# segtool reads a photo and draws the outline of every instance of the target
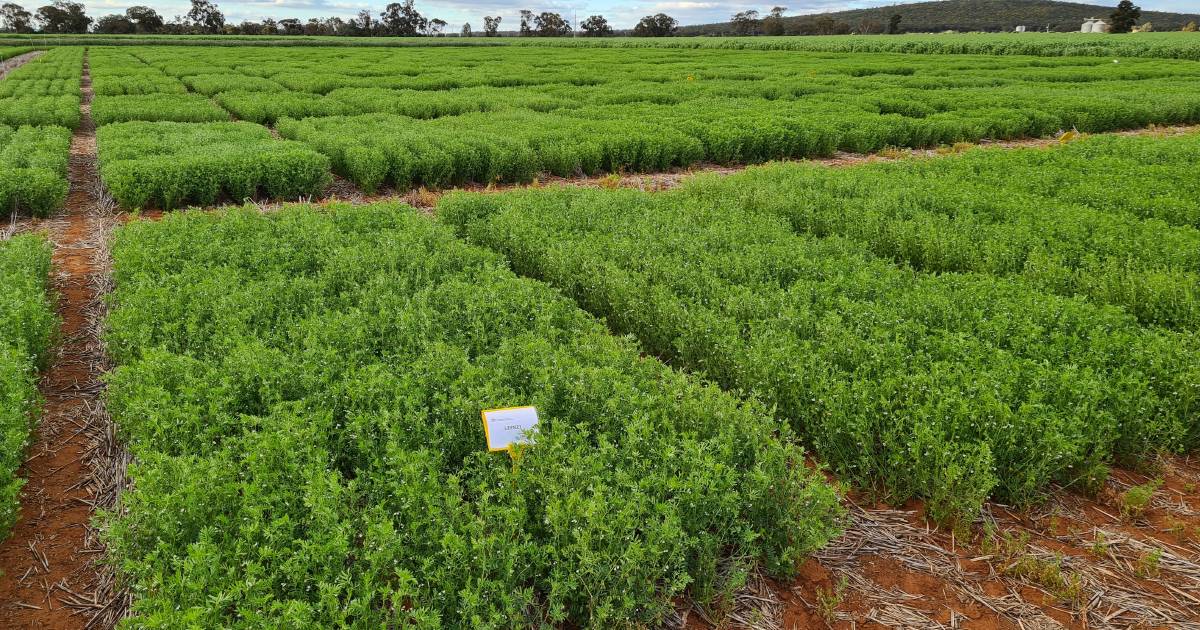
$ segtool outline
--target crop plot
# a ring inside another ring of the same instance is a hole
[[[308,144],[328,157],[335,171],[369,192],[384,185],[443,187],[466,183],[525,182],[542,173],[569,175],[625,171],[654,171],[700,163],[739,164],[828,155],[834,151],[871,152],[891,146],[924,147],[966,141],[1044,136],[1061,130],[1098,131],[1197,121],[1200,99],[1195,89],[1200,62],[1155,59],[1058,58],[807,53],[763,51],[643,49],[555,49],[551,64],[542,51],[524,47],[420,49],[277,48],[149,47],[97,49],[96,87],[105,121],[141,119],[195,120],[216,113],[172,99],[131,101],[126,116],[112,115],[122,106],[105,103],[105,95],[190,91],[211,99],[242,120],[276,126],[282,136]]]
[[[372,191],[384,183],[403,189],[413,186],[445,187],[470,182],[529,182],[541,172],[561,175],[592,174],[631,166],[654,171],[687,164],[704,155],[700,141],[683,133],[666,133],[652,123],[573,120],[564,125],[549,114],[516,110],[501,113],[436,120],[430,126],[389,114],[372,114],[349,117],[313,118],[300,121],[285,119],[277,124],[282,135],[302,142],[329,156],[336,172],[347,176],[365,191]],[[465,118],[478,121],[470,130],[459,127]]]
[[[7,60],[33,51],[38,49],[31,47],[0,47],[0,61]]]
[[[277,92],[254,92],[228,91],[219,93],[214,98],[221,106],[240,119],[261,124],[274,125],[279,118],[288,117],[297,119],[321,116],[334,116],[348,112],[344,104],[324,98],[318,94],[291,91]]]
[[[207,98],[193,94],[154,93],[152,94],[98,97],[93,104],[92,114],[97,125],[105,125],[110,123],[135,121],[211,122],[230,120],[227,112]]]
[[[865,244],[873,253],[925,272],[974,272],[1019,278],[1033,287],[1066,296],[1083,295],[1098,303],[1120,306],[1146,324],[1184,330],[1200,330],[1200,187],[1188,174],[1200,156],[1200,134],[1169,138],[1096,138],[1049,150],[984,150],[949,159],[905,161],[843,169],[781,165],[748,171],[733,178],[691,182],[680,195],[697,203],[725,203],[739,212],[767,212],[784,218],[799,232],[821,236],[840,235]]]
[[[23,461],[33,423],[38,416],[37,369],[44,367],[53,332],[57,323],[47,294],[51,253],[46,241],[37,236],[17,236],[0,242],[0,448],[0,540],[5,539],[16,518],[19,494],[24,482],[16,474]]]
[[[80,88],[78,76],[71,78],[61,76],[54,78],[35,78],[21,79],[21,71],[30,68],[30,64],[26,64],[9,75],[4,81],[0,81],[0,98],[60,96],[78,94]]]
[[[839,35],[830,36],[716,37],[589,39],[583,38],[551,39],[544,42],[526,39],[513,40],[512,45],[540,47],[587,48],[682,49],[757,50],[852,54],[873,53],[900,53],[912,55],[963,55],[1069,57],[1133,57],[1200,60],[1200,44],[1195,37],[1183,32],[1156,32],[1139,38],[1080,38],[1078,33],[988,33],[987,38],[975,33],[957,34],[907,34],[903,37],[882,38],[870,35],[849,36]]]
[[[1097,488],[1112,460],[1139,461],[1162,451],[1187,452],[1200,444],[1195,412],[1200,361],[1195,335],[1142,326],[1132,314],[1081,299],[1044,293],[1039,275],[1002,277],[978,273],[926,273],[893,263],[892,239],[868,225],[862,233],[826,228],[797,233],[787,211],[813,195],[815,207],[831,204],[799,183],[809,177],[855,190],[857,168],[840,174],[813,173],[801,166],[777,166],[735,177],[705,179],[666,193],[572,189],[529,190],[497,194],[453,194],[442,199],[437,212],[473,241],[504,253],[518,272],[551,283],[620,332],[636,334],[648,351],[694,370],[730,389],[755,393],[812,442],[818,455],[842,478],[862,486],[884,488],[893,501],[925,497],[934,516],[951,519],[975,513],[985,497],[1023,505],[1037,500],[1050,483]],[[850,214],[845,225],[870,221],[890,199],[868,169],[861,182],[879,194],[836,206],[863,209],[863,218]],[[958,202],[924,172],[925,207]],[[1007,246],[1014,239],[1000,231],[992,242],[981,229],[977,239],[946,251]],[[911,169],[950,172],[946,181],[963,186],[952,165],[911,165]],[[885,171],[902,191],[906,163]],[[1113,251],[1111,267],[1142,253]],[[914,221],[915,225],[938,227],[936,220]],[[1148,277],[1110,281],[1151,283]]]
[[[222,79],[221,75],[194,75],[185,83],[123,50],[100,50],[94,58],[96,99],[93,105],[102,178],[111,195],[125,208],[158,207],[168,209],[185,204],[211,205],[221,199],[237,201],[264,196],[293,199],[319,194],[329,181],[328,159],[300,144],[274,139],[267,128],[246,122],[230,122],[228,113],[204,94],[189,93],[188,88],[216,83],[246,89],[238,74]]]
[[[280,198],[295,198],[318,194],[329,181],[328,159],[301,144],[274,139],[265,127],[243,122],[188,123],[166,122],[126,122],[106,125],[96,131],[101,177],[112,196],[125,208],[139,208],[151,205],[169,209],[185,203],[212,204],[223,198],[239,201],[263,195]]]
[[[1035,195],[1055,201],[1072,202],[1118,216],[1129,216],[1153,220],[1148,225],[1159,226],[1158,221],[1174,226],[1200,228],[1200,180],[1193,176],[1195,163],[1200,162],[1200,136],[1192,135],[1164,139],[1155,135],[1143,138],[1096,136],[1047,151],[1015,151],[1001,157],[993,152],[972,152],[958,159],[930,165],[938,176],[970,178],[972,183],[1010,193]],[[1187,246],[1182,246],[1173,254],[1188,256]]]
[[[0,124],[0,206],[6,213],[23,212],[38,216],[46,216],[61,205],[67,193],[66,169],[70,138],[70,131],[59,127],[21,127],[17,130]]]
[[[58,126],[72,129],[79,124],[79,79],[82,63],[82,50],[67,48],[48,52],[12,72],[0,82],[0,124],[11,126],[31,125],[40,126]]]
[[[93,89],[98,99],[105,96],[155,94],[182,94],[187,92],[187,88],[178,78],[167,75],[159,69],[144,62],[126,49],[118,48],[98,48],[89,50],[90,75],[93,81]]]
[[[60,49],[48,52],[8,73],[0,83],[0,212],[8,214],[16,212],[44,216],[61,206],[67,191],[66,171],[71,129],[79,123],[79,88],[82,54],[80,50]]]
[[[83,52],[80,48],[54,48],[26,64],[9,72],[4,79],[5,84],[11,81],[18,82],[44,80],[73,80],[77,89],[82,68],[83,58]],[[59,92],[49,92],[55,94],[72,94],[68,90]],[[78,96],[77,90],[73,95]]]
[[[718,606],[738,584],[737,574],[759,564],[780,577],[794,574],[798,560],[835,534],[836,497],[769,414],[649,359],[543,284],[515,277],[496,255],[457,242],[448,229],[400,205],[291,209],[267,216],[251,209],[133,223],[119,230],[114,248],[116,289],[107,340],[117,367],[110,377],[109,406],[138,462],[121,516],[112,523],[110,545],[139,593],[134,612],[159,624],[222,625],[287,618],[302,626],[432,624],[507,627],[542,623],[656,623],[672,610],[671,598],[686,592],[705,606]],[[479,409],[535,404],[541,418],[535,446],[513,456],[486,453]]]

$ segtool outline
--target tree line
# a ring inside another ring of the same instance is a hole
[[[98,33],[103,34],[153,34],[164,35],[187,34],[348,36],[447,36],[448,23],[443,19],[426,17],[416,8],[414,0],[390,3],[377,15],[365,9],[348,19],[339,17],[311,18],[306,21],[294,18],[280,19],[266,18],[259,22],[244,21],[239,24],[229,23],[213,0],[192,0],[189,13],[168,20],[149,6],[132,6],[122,14],[111,14],[95,19],[87,15],[83,3],[66,0],[58,0],[32,12],[12,2],[0,4],[0,32],[62,34]],[[516,35],[534,37],[558,37],[576,34],[570,22],[559,13],[521,10]],[[644,17],[628,34],[635,36],[673,36],[679,32],[678,20],[662,13]],[[612,36],[617,34],[603,15],[591,15],[578,24],[578,35],[586,37]],[[462,36],[499,36],[503,18],[499,16],[484,16],[482,31],[476,32],[470,23],[464,23],[458,33]]]
[[[16,3],[0,3],[0,32],[66,34],[93,32],[103,34],[162,34],[295,35],[324,36],[441,36],[450,34],[446,20],[427,17],[416,8],[414,0],[390,3],[377,15],[364,8],[352,18],[267,19],[230,24],[213,0],[192,0],[188,13],[168,20],[148,6],[132,6],[122,14],[111,14],[95,19],[87,15],[83,4],[68,0],[59,0],[30,12]],[[692,26],[682,30],[677,19],[663,13],[644,16],[634,28],[618,34],[649,37],[666,37],[680,35],[789,35],[894,34],[904,32],[903,25],[914,22],[914,31],[929,31],[924,16],[905,21],[897,12],[885,12],[888,8],[850,11],[831,15],[785,17],[788,8],[776,5],[764,15],[753,9],[732,14],[728,23]],[[602,37],[618,35],[603,15],[590,15],[574,27],[561,13],[520,10],[516,32],[504,33],[528,37],[560,37],[567,36]],[[1142,11],[1128,0],[1122,0],[1110,19],[1113,33],[1132,31]],[[501,16],[484,16],[482,31],[475,31],[470,23],[463,24],[457,34],[464,36],[500,36]],[[854,23],[836,16],[858,16]],[[1189,22],[1182,30],[1195,30],[1195,22]],[[957,6],[962,0],[938,3]],[[909,12],[925,4],[908,5]]]

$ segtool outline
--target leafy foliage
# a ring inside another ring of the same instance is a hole
[[[26,125],[67,127],[72,129],[78,125],[80,116],[79,112],[80,96],[78,88],[82,65],[82,49],[55,49],[46,53],[15,70],[0,83],[0,124],[14,127]]]
[[[38,8],[36,15],[36,21],[40,24],[42,33],[75,34],[87,33],[94,20],[86,14],[85,4],[68,0],[56,0],[50,4]]]
[[[6,60],[15,57],[37,50],[37,48],[30,46],[20,46],[16,47],[0,47],[0,61]]]
[[[1183,451],[1200,445],[1196,408],[1200,370],[1195,333],[1142,328],[1130,314],[1076,297],[1059,297],[1036,290],[1022,279],[970,273],[924,274],[873,254],[875,234],[853,233],[854,241],[822,228],[799,234],[787,214],[792,205],[804,208],[812,191],[794,183],[812,175],[801,166],[780,166],[740,177],[703,179],[676,191],[654,194],[623,190],[548,189],[494,194],[455,193],[442,198],[437,212],[472,240],[505,254],[517,272],[551,283],[619,332],[637,335],[645,349],[731,389],[755,394],[810,441],[818,455],[843,479],[885,492],[893,501],[925,496],[935,517],[951,519],[972,515],[986,496],[1020,504],[1035,501],[1049,482],[1094,485],[1113,458],[1140,458],[1160,450]],[[816,202],[846,214],[849,223],[873,220],[869,198]],[[964,249],[992,247],[992,240],[947,247],[946,254],[971,255]],[[961,201],[928,193],[924,205]],[[851,172],[840,183],[847,187],[857,181]],[[942,235],[951,240],[958,234],[947,226]],[[878,244],[895,242],[880,234]]]
[[[877,151],[887,147],[927,147],[966,141],[1042,136],[1073,128],[1083,132],[1200,121],[1200,98],[1194,88],[1200,67],[1176,61],[1127,59],[1117,65],[1101,58],[957,57],[884,54],[823,54],[653,48],[639,50],[557,49],[550,65],[543,49],[508,46],[484,53],[471,49],[333,51],[307,48],[280,50],[144,47],[123,55],[120,66],[178,76],[243,119],[275,125],[289,138],[310,143],[361,186],[369,189],[387,181],[435,186],[468,181],[489,183],[494,172],[478,165],[506,153],[521,163],[509,182],[529,179],[526,156],[532,154],[532,172],[570,175],[607,170],[652,170],[701,162],[738,163],[827,155],[835,150]],[[346,152],[367,154],[354,174],[342,165]],[[440,170],[448,159],[450,172],[425,179],[422,174]]]
[[[601,15],[591,15],[580,23],[581,35],[589,37],[609,37],[613,35],[613,30],[606,19]]]
[[[13,70],[5,77],[4,82],[43,79],[78,79],[82,69],[83,51],[77,48],[53,48],[38,57]]]
[[[728,181],[701,180],[688,188],[699,200],[715,196],[745,211],[773,213],[787,220],[797,231],[821,236],[838,235],[863,243],[874,254],[931,273],[967,271],[1017,277],[1037,288],[1066,296],[1083,295],[1095,302],[1120,306],[1146,324],[1200,331],[1200,185],[1189,175],[1200,156],[1200,136],[1192,134],[1169,139],[1097,137],[1052,150],[979,150],[954,159],[905,161],[847,169],[808,168],[785,165],[753,170]]]
[[[78,77],[71,79],[37,79],[19,80],[8,78],[0,82],[0,98],[35,96],[56,96],[78,94],[80,87]]]
[[[182,213],[122,227],[114,244],[116,290],[106,338],[118,368],[111,374],[107,402],[138,463],[120,509],[108,518],[108,547],[137,593],[131,625],[249,627],[285,623],[303,627],[436,626],[498,628],[547,624],[600,627],[661,622],[676,595],[688,593],[704,604],[718,601],[730,586],[718,565],[744,571],[757,562],[779,576],[791,575],[804,555],[835,535],[836,495],[803,461],[803,452],[765,411],[641,356],[631,340],[611,337],[599,323],[545,285],[515,277],[495,255],[456,241],[448,229],[399,205],[290,209],[264,216],[254,208],[216,213]],[[480,408],[536,404],[542,420],[534,443],[509,457],[485,452]]]
[[[90,75],[92,79],[94,93],[98,96],[153,94],[182,94],[187,92],[187,88],[177,77],[167,75],[160,69],[147,63],[135,55],[123,50],[108,48],[92,48],[89,52]]]
[[[663,13],[658,13],[653,15],[649,15],[642,18],[631,32],[634,37],[667,37],[675,35],[678,30],[678,21],[675,19]]]
[[[273,125],[281,117],[304,118],[344,114],[348,108],[342,103],[305,92],[244,92],[230,91],[220,93],[214,98],[220,105],[241,120],[262,124]]]
[[[465,182],[528,181],[540,172],[570,175],[620,169],[660,170],[697,161],[704,155],[699,141],[680,133],[666,134],[654,124],[637,122],[569,119],[562,125],[551,115],[513,110],[499,114],[461,116],[421,125],[410,119],[380,114],[278,121],[277,126],[282,136],[301,141],[330,157],[334,168],[368,191],[386,182],[402,188],[414,185],[442,187]],[[463,128],[469,119],[475,121],[468,131]]]
[[[983,55],[1061,57],[1152,58],[1200,60],[1200,42],[1193,36],[1181,33],[1149,33],[1132,39],[1079,33],[1024,33],[906,34],[902,37],[879,37],[871,35],[837,35],[826,32],[803,37],[675,37],[668,39],[625,38],[613,39],[561,39],[545,41],[514,38],[503,43],[511,46],[524,47],[683,49],[698,50],[709,49],[838,53],[895,53],[929,55]],[[850,26],[824,13],[812,19],[816,27],[827,20],[835,25]],[[893,6],[881,8],[884,24],[895,14]],[[1070,28],[1077,30],[1080,24],[1074,21]]]
[[[31,125],[40,126],[44,125],[74,128],[79,124],[80,116],[78,95],[65,95],[61,96],[36,96],[0,98],[0,124],[12,126]]]
[[[105,125],[96,131],[102,181],[117,202],[125,208],[157,207],[171,209],[187,203],[212,204],[223,197],[238,201],[261,196],[292,199],[318,194],[329,182],[329,163],[325,157],[299,144],[274,139],[266,128],[246,122],[195,123],[158,122],[127,122]]]
[[[70,131],[59,127],[22,127],[17,130],[0,124],[0,210],[6,214],[14,212],[28,213],[37,216],[45,216],[62,205],[68,190],[66,172],[70,143]]]
[[[1121,0],[1110,16],[1112,33],[1129,33],[1136,24],[1142,13],[1140,8],[1133,4],[1131,0]]]
[[[212,95],[219,92],[232,91],[260,91],[264,92],[283,91],[282,86],[266,78],[236,74],[202,74],[182,77],[184,84],[190,89],[205,95]]]
[[[176,78],[167,76],[158,71],[147,71],[142,73],[135,73],[108,76],[98,73],[93,73],[93,86],[94,92],[97,96],[108,95],[134,95],[164,93],[182,94],[188,91],[185,85]]]
[[[497,40],[464,41],[457,39],[374,37],[283,36],[277,35],[164,36],[36,35],[37,46],[159,46],[218,49],[239,48],[241,52],[257,50],[342,48],[371,50],[392,49],[404,52],[506,46],[516,48],[618,48],[775,50],[852,53],[899,53],[931,55],[1027,55],[1049,57],[1131,57],[1200,60],[1200,43],[1194,36],[1177,32],[1153,32],[1134,38],[1095,37],[1079,33],[1023,33],[907,34],[903,37],[839,36],[733,38],[729,37],[688,37],[664,39],[630,38],[581,39],[571,38],[504,38]],[[0,44],[27,46],[35,41],[29,35],[0,34]]]
[[[25,481],[15,475],[24,461],[30,434],[36,420],[40,402],[36,384],[37,371],[46,357],[57,322],[47,294],[52,249],[42,237],[22,234],[0,242],[0,540],[6,539],[18,515],[20,493]]]
[[[92,106],[92,115],[96,125],[104,125],[115,122],[140,121],[212,122],[229,120],[229,116],[227,112],[207,98],[193,94],[171,94],[153,93],[142,95],[114,96],[102,96],[95,99]]]
[[[82,58],[80,51],[56,49],[48,52],[33,60],[11,71],[0,83],[0,98],[13,97],[79,95]],[[0,53],[0,61],[5,57]]]

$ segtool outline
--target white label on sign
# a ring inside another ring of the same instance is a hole
[[[512,444],[529,442],[528,434],[538,425],[538,417],[536,408],[531,406],[487,410],[483,410],[482,414],[489,451],[499,451],[508,450]]]

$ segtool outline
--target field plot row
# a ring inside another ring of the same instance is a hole
[[[91,109],[97,126],[97,144],[102,179],[115,200],[125,208],[157,207],[169,209],[188,204],[210,205],[220,201],[264,197],[297,199],[319,195],[330,181],[329,159],[300,143],[277,140],[266,127],[248,122],[231,122],[229,113],[207,96],[190,92],[183,82],[123,51],[98,49],[90,51],[89,64],[96,96]]]
[[[68,189],[66,176],[70,144],[71,130],[78,125],[80,117],[80,81],[84,51],[78,49],[58,49],[47,52],[9,73],[0,83],[0,213],[21,212],[43,217],[62,205]]]
[[[45,216],[62,205],[68,190],[66,175],[71,132],[61,127],[21,127],[16,129],[0,124],[0,210],[7,214],[16,211],[26,212],[39,216]]]
[[[196,124],[168,122],[127,122],[100,127],[96,134],[101,176],[110,194],[123,206],[129,208],[147,207],[174,208],[186,203],[212,205],[223,198],[241,200],[263,196],[294,199],[319,194],[330,181],[329,162],[326,157],[298,143],[274,139],[267,128],[244,122],[227,122]]]
[[[44,366],[53,333],[57,324],[47,293],[50,269],[51,250],[47,242],[39,237],[26,235],[0,241],[0,542],[6,538],[17,517],[20,493],[25,481],[16,476],[24,460],[34,422],[38,416],[37,370]]]
[[[82,70],[83,50],[75,48],[53,49],[13,71],[0,82],[0,124],[15,126],[26,125],[45,126],[52,125],[74,129],[80,121],[80,100],[79,83]]]
[[[971,516],[986,497],[1023,505],[1037,500],[1051,482],[1092,489],[1102,482],[1111,461],[1141,462],[1159,452],[1189,451],[1200,445],[1200,341],[1194,332],[1195,264],[1182,259],[1197,250],[1156,250],[1179,262],[1149,261],[1157,238],[1180,246],[1197,238],[1194,228],[1179,228],[1031,196],[1018,199],[1032,208],[1024,213],[1005,200],[1015,192],[973,185],[963,174],[995,159],[994,169],[1054,159],[983,152],[951,164],[909,164],[832,173],[783,164],[727,178],[699,179],[675,191],[653,194],[627,190],[549,189],[490,194],[455,193],[441,200],[437,214],[470,240],[505,254],[516,271],[557,287],[618,332],[636,334],[646,350],[734,390],[755,394],[812,443],[818,456],[846,481],[882,490],[896,502],[922,496],[937,519]],[[1183,313],[1177,332],[1140,323],[1130,312],[1152,319]],[[1069,148],[1072,157],[1088,151],[1122,153],[1122,144]],[[1143,305],[1133,297],[1163,297],[1160,303]],[[1183,150],[1166,153],[1194,152],[1196,139],[1187,138]],[[1129,310],[1099,304],[1107,300],[1125,303]],[[1172,311],[1169,298],[1180,298],[1180,311]]]
[[[754,169],[729,179],[693,180],[679,195],[681,203],[722,204],[739,213],[774,214],[787,220],[796,231],[817,236],[839,235],[865,244],[872,253],[925,272],[973,272],[1016,277],[1040,289],[1066,296],[1083,295],[1095,302],[1120,306],[1146,324],[1200,331],[1200,183],[1193,174],[1200,157],[1200,133],[1166,139],[1099,136],[1053,149],[1017,150],[993,149],[971,151],[962,156],[938,160],[920,159],[839,169],[784,164]]]
[[[254,209],[170,215],[159,222],[135,222],[119,229],[114,248],[116,291],[105,340],[118,367],[109,377],[108,406],[137,461],[120,515],[109,521],[109,550],[132,586],[137,624],[147,627],[381,627],[386,626],[503,628],[554,625],[606,627],[659,623],[685,591],[718,615],[753,565],[788,577],[802,558],[834,536],[838,503],[834,491],[804,465],[804,452],[765,410],[641,356],[632,339],[612,337],[603,325],[544,284],[514,276],[499,256],[456,240],[451,230],[401,205],[317,209],[299,206],[265,216]],[[536,445],[509,455],[486,452],[480,409],[535,404],[541,417]]]
[[[34,47],[17,46],[15,47],[0,47],[0,61],[2,61],[28,53],[38,49]]]
[[[983,139],[1042,136],[1066,129],[1096,131],[1200,121],[1200,63],[1176,60],[809,53],[707,49],[553,49],[504,46],[495,48],[365,49],[311,48],[282,49],[182,47],[92,48],[90,53],[97,123],[150,122],[209,123],[226,119],[222,109],[243,121],[276,126],[280,134],[326,156],[333,170],[369,192],[383,185],[444,187],[470,182],[528,182],[539,174],[572,175],[624,170],[651,171],[703,162],[730,164],[826,155],[838,150],[869,152],[892,146],[930,146]],[[138,198],[183,204],[200,200],[153,187]],[[170,161],[170,151],[147,151],[146,164]],[[101,146],[100,157],[111,173],[122,170]],[[206,126],[174,128],[173,135],[190,128],[207,135]]]
[[[499,627],[563,624],[594,627],[663,621],[675,596],[687,594],[719,615],[753,565],[787,578],[803,557],[836,534],[837,497],[803,462],[802,439],[843,480],[896,502],[921,497],[934,518],[962,524],[989,498],[1024,506],[1040,500],[1053,483],[1090,491],[1104,486],[1109,466],[1200,448],[1200,340],[1189,322],[1138,321],[1140,304],[1105,305],[1105,297],[1043,279],[1127,273],[1106,283],[1142,286],[1195,272],[1189,181],[1154,188],[1163,199],[1178,200],[1163,220],[1150,193],[1114,199],[1067,177],[1084,162],[1096,166],[1086,179],[1148,177],[1136,168],[1180,169],[1200,146],[1196,136],[1171,138],[1094,138],[1047,150],[975,151],[934,164],[915,161],[827,172],[802,165],[771,165],[734,176],[700,178],[667,193],[561,188],[445,195],[433,220],[401,205],[292,207],[266,215],[253,208],[176,215],[119,229],[114,248],[116,291],[105,338],[114,360],[106,402],[137,462],[120,513],[106,518],[108,547],[134,590],[136,623],[149,627],[393,625]],[[479,409],[536,404],[542,417],[536,444],[508,455],[486,453]],[[1041,208],[1057,232],[1012,204]]]

